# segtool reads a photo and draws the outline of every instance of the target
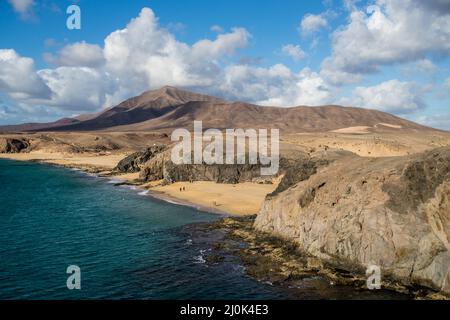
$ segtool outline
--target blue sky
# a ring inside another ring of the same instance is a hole
[[[277,1],[263,0],[161,0],[109,1],[0,0],[0,27],[3,31],[0,40],[0,125],[28,121],[48,121],[77,114],[95,112],[147,90],[169,85],[221,96],[229,99],[276,106],[343,104],[382,110],[432,126],[450,129],[450,1],[444,0],[388,0],[355,1],[349,0],[306,1],[292,0]],[[81,8],[81,30],[68,30],[66,26],[66,8],[74,3]]]

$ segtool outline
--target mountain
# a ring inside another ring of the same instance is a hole
[[[158,90],[148,91],[139,96],[128,99],[118,105],[97,114],[81,116],[73,119],[62,119],[55,122],[44,124],[28,124],[0,127],[0,131],[92,131],[96,130],[115,131],[166,131],[181,127],[191,128],[194,120],[203,120],[203,128],[278,128],[283,132],[291,133],[308,132],[322,132],[340,130],[350,132],[355,128],[368,131],[427,131],[432,129],[420,125],[380,111],[333,105],[314,107],[301,106],[288,108],[272,107],[264,107],[241,102],[230,102],[212,96],[204,95],[167,86]]]
[[[54,122],[46,123],[23,123],[25,124],[12,125],[0,126],[0,132],[14,132],[31,131],[35,131],[43,129],[45,130],[49,130],[52,128],[60,127],[73,124],[80,122],[78,119],[74,118],[64,118]]]

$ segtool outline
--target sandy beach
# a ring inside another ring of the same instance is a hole
[[[118,162],[126,156],[126,154],[90,154],[86,153],[76,154],[68,154],[53,152],[54,153],[46,152],[32,152],[28,153],[22,153],[0,154],[0,158],[2,158],[20,161],[41,161],[47,163],[77,168],[85,170],[91,169],[95,169],[99,171],[104,170],[111,170],[116,166]]]
[[[158,186],[148,189],[153,193],[161,193],[176,199],[190,203],[199,205],[205,208],[210,208],[214,211],[222,212],[240,216],[257,214],[266,195],[275,190],[277,184],[261,184],[248,182],[237,184],[220,184],[212,182],[201,181],[191,183],[185,182],[180,182],[164,186]]]

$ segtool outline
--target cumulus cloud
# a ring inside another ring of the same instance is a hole
[[[113,92],[115,88],[115,82],[109,79],[106,74],[91,68],[83,67],[61,67],[54,69],[46,69],[38,71],[38,74],[51,90],[52,94],[51,99],[35,99],[30,102],[50,106],[54,106],[65,109],[75,111],[84,111],[95,110],[104,105],[107,95]]]
[[[98,67],[104,63],[103,49],[99,46],[94,44],[89,44],[83,41],[81,42],[70,44],[61,49],[57,56],[50,54],[45,54],[44,57],[47,63],[54,65],[61,66],[70,66],[93,67]]]
[[[349,22],[346,26],[334,32],[332,38],[332,56],[324,60],[322,66],[323,74],[338,84],[345,82],[352,82],[352,75],[359,75],[377,71],[379,66],[402,62],[413,61],[435,55],[450,56],[450,10],[436,10],[450,7],[450,2],[439,0],[426,1],[414,0],[377,0],[374,4],[359,10],[355,6],[351,7]]]
[[[221,71],[220,60],[227,55],[232,55],[237,49],[247,46],[250,35],[244,28],[234,28],[231,32],[220,34],[213,40],[206,39],[198,41],[191,46],[179,41],[169,32],[159,26],[157,18],[152,10],[148,8],[144,8],[138,17],[132,20],[125,29],[119,30],[112,33],[105,39],[104,55],[106,60],[106,70],[120,80],[120,92],[125,96],[142,91],[167,85],[171,85],[183,87],[203,87],[212,85]]]
[[[300,29],[301,33],[305,35],[314,33],[327,26],[328,24],[327,20],[323,14],[316,15],[312,14],[306,14],[302,19],[300,25]]]
[[[15,50],[11,49],[0,49],[0,89],[16,99],[26,99],[35,97],[40,98],[44,98],[49,97],[51,91],[42,79],[37,74],[35,68],[33,59],[19,56]]]
[[[318,105],[329,103],[332,97],[332,92],[327,86],[324,80],[316,73],[306,68],[299,73],[295,73],[285,66],[280,63],[269,68],[253,67],[243,65],[237,66],[230,66],[225,71],[225,78],[220,88],[224,94],[232,99],[252,102],[263,105],[272,106]]]
[[[251,35],[243,28],[233,28],[230,32],[218,34],[214,39],[202,39],[190,45],[179,41],[166,29],[159,26],[158,19],[151,9],[143,8],[137,18],[131,20],[125,28],[113,32],[104,40],[104,48],[83,42],[67,45],[54,56],[46,56],[56,67],[37,71],[31,58],[21,57],[13,50],[1,50],[0,88],[18,103],[30,106],[40,106],[55,107],[61,110],[85,112],[116,104],[143,91],[169,85],[200,90],[205,92],[216,93],[228,98],[271,105],[323,104],[329,102],[331,95],[330,89],[318,74],[307,69],[297,73],[280,64],[265,68],[231,63],[227,57],[235,55],[236,51],[248,45]],[[293,45],[285,49],[295,58],[301,58],[301,48]]]
[[[293,60],[297,62],[304,58],[306,55],[299,45],[288,44],[282,47],[282,53],[286,55],[291,57]]]
[[[27,110],[25,106],[55,106],[61,109],[78,111],[95,110],[102,106],[105,101],[108,92],[113,92],[114,88],[113,83],[105,73],[90,68],[80,67],[62,67],[54,69],[47,69],[36,71],[34,64],[33,59],[19,56],[14,50],[10,49],[5,50],[3,48],[0,52],[0,90],[5,93],[20,105],[22,109]]]
[[[341,103],[353,106],[379,110],[402,115],[412,113],[425,107],[425,105],[420,96],[420,90],[415,84],[396,80],[390,80],[377,85],[369,87],[356,87],[353,91],[351,97],[342,99]]]
[[[307,68],[296,72],[281,64],[259,67],[260,58],[233,58],[238,50],[247,46],[252,38],[245,28],[234,28],[229,31],[221,31],[212,39],[202,39],[191,44],[180,41],[167,29],[161,27],[152,9],[145,8],[122,29],[114,31],[105,38],[103,48],[97,45],[80,42],[67,45],[55,55],[48,55],[46,60],[54,64],[52,68],[36,71],[32,58],[22,57],[13,50],[0,50],[0,90],[22,106],[38,108],[45,106],[47,110],[78,112],[92,112],[104,107],[109,107],[144,91],[170,85],[219,95],[225,98],[273,106],[321,105],[335,102],[336,88],[331,84],[361,80],[363,73],[375,70],[378,64],[393,60],[400,48],[386,48],[392,40],[382,39],[371,28],[379,22],[382,36],[389,37],[390,33],[383,28],[394,28],[381,18],[381,13],[385,16],[389,12],[387,4],[397,0],[380,0],[371,14],[353,10],[349,25],[335,33],[333,37],[333,55],[328,58],[329,68],[324,61],[320,74]],[[422,92],[413,84],[396,80],[391,80],[372,87],[357,87],[348,99],[343,99],[342,103],[402,114],[406,114],[423,108],[424,104],[420,97]],[[298,61],[306,55],[299,45],[288,44],[282,47],[282,52]],[[362,29],[372,42],[380,43],[381,58],[374,59],[376,50],[359,38]],[[430,70],[435,66],[427,57],[421,57],[417,65]],[[445,35],[444,22],[436,20],[438,30],[433,32]],[[422,45],[407,42],[403,45],[416,48]],[[397,19],[410,19],[401,16],[391,23],[399,23]],[[435,51],[444,52],[445,44],[440,44],[441,50]],[[422,10],[437,11],[432,6]],[[352,38],[349,47],[343,45]],[[349,58],[344,57],[345,52],[349,54]],[[357,21],[358,29],[353,25]]]

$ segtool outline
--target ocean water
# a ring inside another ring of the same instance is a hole
[[[219,216],[152,199],[128,187],[116,187],[106,179],[90,176],[83,172],[39,164],[0,160],[0,299],[281,299],[296,298],[291,291],[257,281],[245,275],[244,268],[238,264],[229,263],[210,265],[204,262],[203,252],[208,249],[197,245],[183,229],[186,225],[214,221]],[[68,276],[66,270],[69,265],[78,265],[81,270],[81,290],[68,290],[66,284]],[[315,283],[311,280],[309,289],[303,290],[306,298],[322,297],[314,291]]]

